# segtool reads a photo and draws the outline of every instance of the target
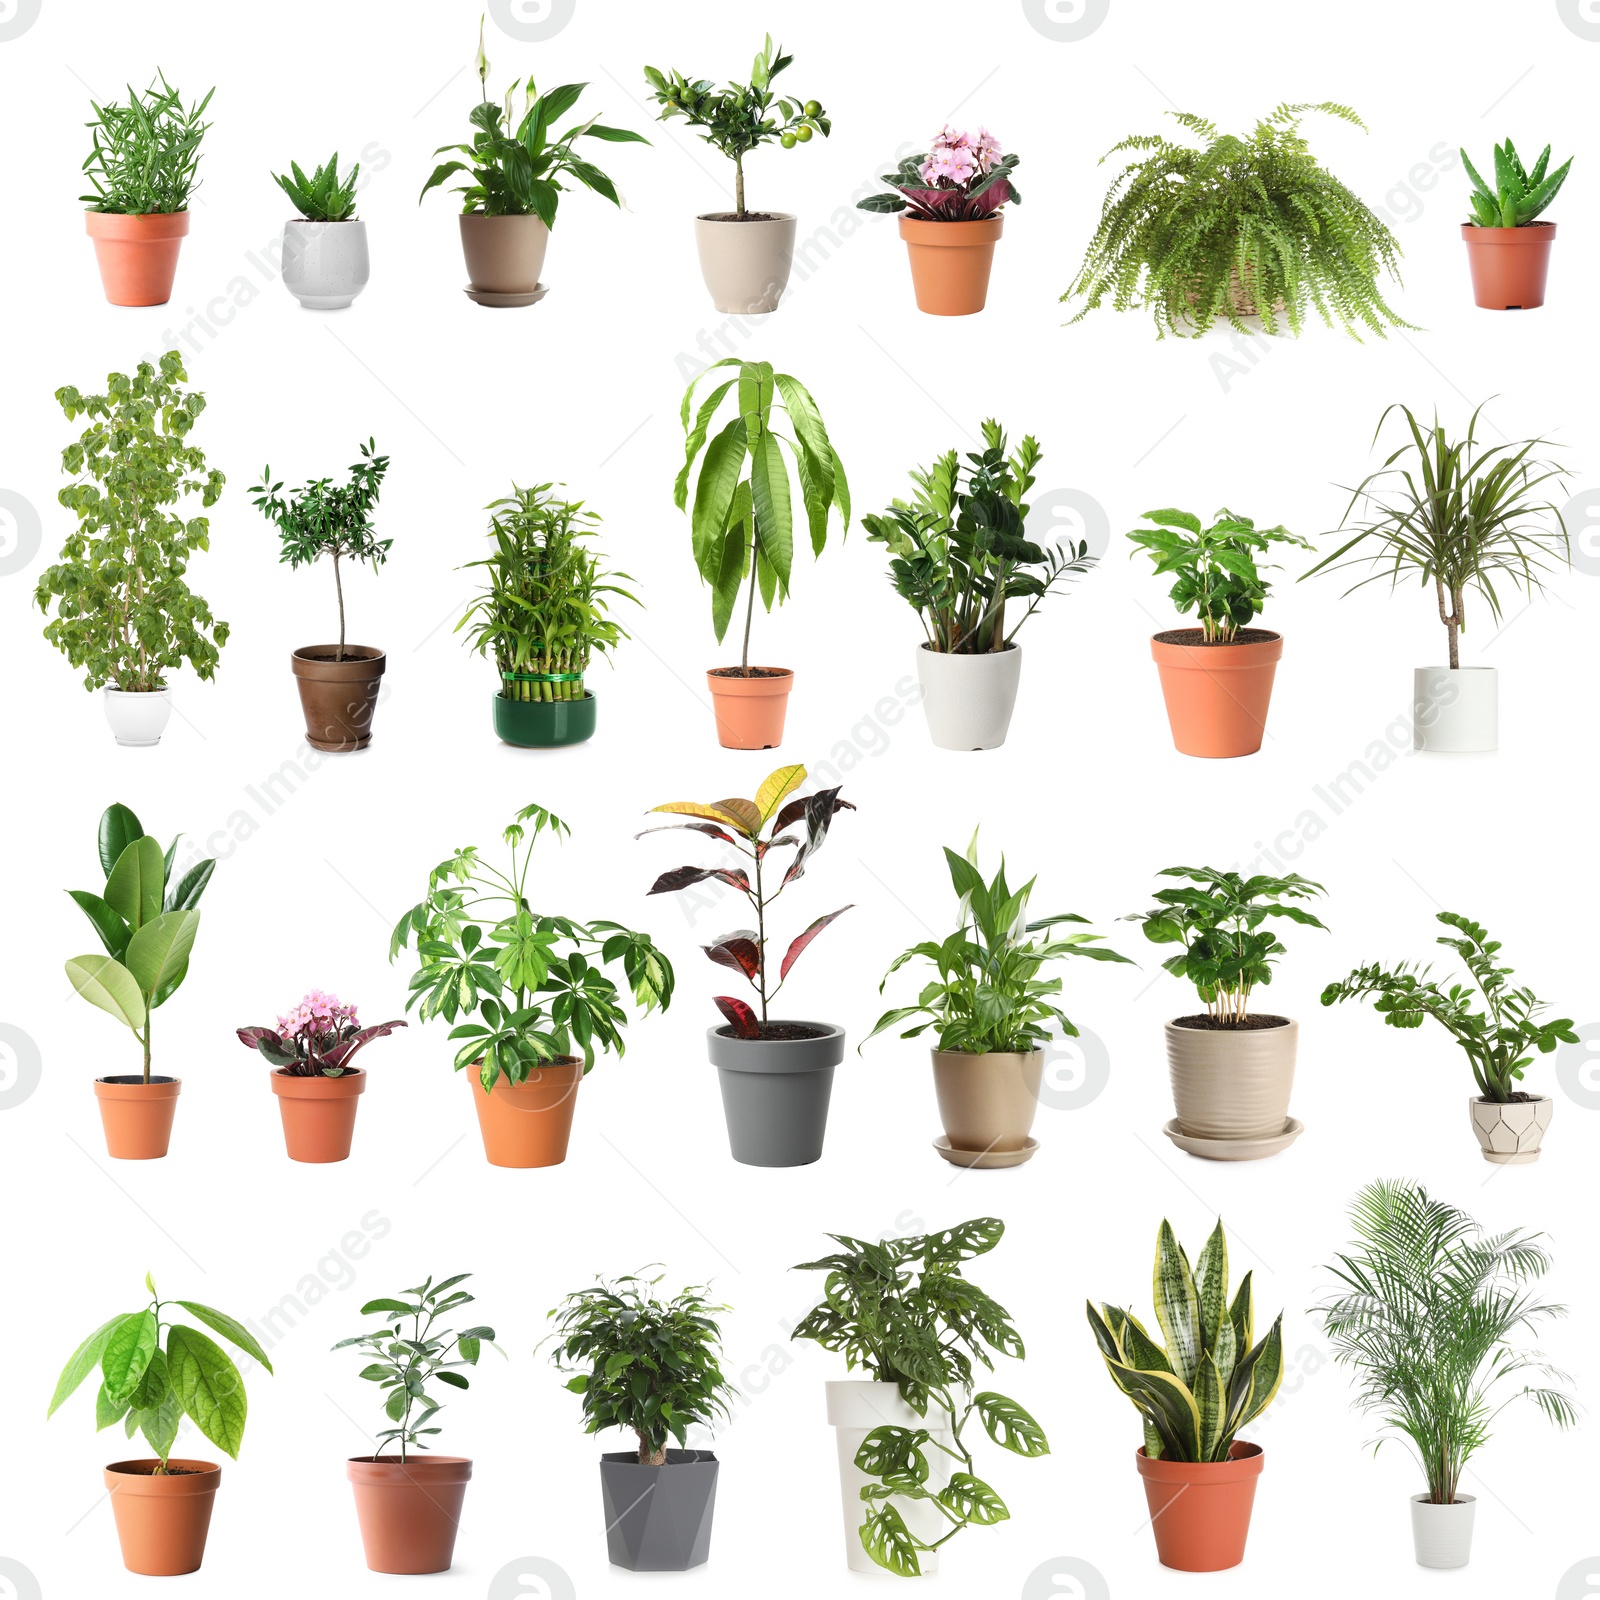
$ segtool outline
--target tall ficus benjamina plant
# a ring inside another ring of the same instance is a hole
[[[775,371],[770,364],[725,357],[695,377],[684,393],[679,415],[686,434],[686,454],[673,491],[679,510],[688,506],[691,474],[704,449],[695,481],[691,519],[694,558],[701,577],[712,589],[713,622],[719,643],[725,635],[742,585],[747,585],[740,672],[749,674],[749,645],[756,594],[767,611],[788,597],[794,546],[794,520],[787,454],[793,458],[813,556],[818,558],[825,549],[830,512],[838,511],[844,533],[852,516],[847,478],[813,398],[797,378]],[[696,388],[707,375],[729,366],[736,374],[719,382],[690,418]],[[707,442],[714,417],[731,394],[733,413]],[[774,407],[787,419],[788,431],[774,426]]]

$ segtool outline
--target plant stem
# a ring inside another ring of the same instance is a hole
[[[758,989],[761,1005],[761,1020],[764,1029],[767,1022],[767,1004],[764,919],[765,904],[762,886],[762,860],[758,850],[754,857],[755,881],[755,906],[757,911],[758,929],[757,947],[758,951]]]
[[[744,177],[742,167],[742,152],[735,155],[736,191],[736,210],[739,217],[743,218],[745,214],[745,200]]]
[[[143,1050],[143,1081],[147,1086],[151,1080],[151,1052],[150,1043],[151,1021],[147,1004],[145,1028],[142,1038]]]
[[[333,563],[339,612],[340,626],[338,650],[336,659],[342,662],[345,658],[345,619],[338,551],[336,547],[333,551]]]
[[[749,677],[749,645],[758,577],[757,570],[757,554],[758,546],[755,517],[752,511],[751,523],[750,566],[749,581],[750,585],[743,637],[741,664],[741,676]]]

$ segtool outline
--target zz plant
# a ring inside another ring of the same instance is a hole
[[[327,164],[316,167],[309,179],[296,162],[291,162],[291,176],[274,173],[274,179],[304,219],[315,222],[338,222],[354,220],[356,183],[361,168],[358,162],[342,177],[338,170],[338,155],[336,151]]]
[[[1169,1223],[1163,1219],[1158,1236],[1153,1281],[1156,1314],[1163,1342],[1158,1344],[1131,1312],[1108,1304],[1087,1305],[1088,1320],[1112,1380],[1143,1418],[1145,1457],[1192,1463],[1228,1461],[1237,1434],[1272,1403],[1283,1377],[1282,1312],[1259,1342],[1255,1337],[1252,1274],[1247,1271],[1231,1301],[1226,1236],[1220,1219],[1192,1268]]]
[[[60,1375],[48,1409],[50,1416],[98,1369],[101,1379],[96,1395],[96,1427],[101,1430],[121,1422],[129,1440],[140,1432],[157,1459],[153,1475],[167,1476],[171,1452],[186,1416],[212,1444],[237,1460],[247,1419],[247,1398],[242,1377],[229,1353],[199,1329],[173,1318],[179,1309],[272,1372],[271,1360],[246,1327],[230,1316],[201,1303],[184,1300],[162,1301],[148,1272],[144,1279],[151,1301],[145,1308],[111,1318],[79,1344]]]
[[[985,1216],[936,1233],[871,1242],[842,1235],[829,1235],[841,1249],[795,1269],[824,1272],[823,1299],[796,1325],[791,1338],[813,1340],[874,1381],[895,1383],[903,1400],[928,1424],[922,1427],[881,1426],[870,1430],[854,1458],[856,1467],[875,1481],[862,1487],[861,1545],[874,1562],[899,1577],[921,1576],[923,1560],[970,1526],[990,1526],[1010,1518],[1000,1495],[979,1475],[967,1427],[976,1419],[993,1443],[1016,1455],[1035,1459],[1050,1452],[1046,1435],[1035,1419],[1014,1400],[993,1390],[975,1388],[979,1368],[993,1371],[992,1352],[1023,1360],[1025,1347],[1005,1308],[965,1277],[963,1264],[994,1249],[1004,1235],[1004,1222]],[[927,1540],[912,1533],[896,1501],[924,1501],[935,1510],[944,1531]]]
[[[94,192],[80,197],[93,211],[126,215],[171,214],[187,210],[190,198],[199,185],[197,175],[201,144],[210,125],[202,120],[215,90],[208,90],[202,99],[185,110],[179,93],[158,70],[157,77],[142,96],[129,85],[127,103],[93,103],[92,148],[82,165]]]
[[[551,1362],[568,1375],[567,1389],[580,1396],[586,1433],[593,1434],[616,1428],[634,1433],[640,1465],[665,1465],[669,1438],[686,1450],[689,1427],[710,1427],[729,1416],[728,1398],[735,1392],[721,1371],[721,1330],[715,1318],[730,1308],[710,1301],[704,1288],[690,1287],[665,1300],[653,1293],[662,1278],[632,1274],[571,1293],[547,1315],[553,1323]]]
[[[1494,184],[1485,183],[1462,147],[1460,154],[1464,170],[1474,186],[1469,199],[1476,226],[1506,229],[1531,225],[1555,198],[1570,171],[1572,159],[1553,171],[1548,171],[1552,146],[1546,145],[1531,172],[1526,170],[1509,136],[1503,144],[1494,146],[1493,164]]]

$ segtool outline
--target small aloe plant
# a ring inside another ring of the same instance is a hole
[[[1571,158],[1554,172],[1547,172],[1552,147],[1547,144],[1530,173],[1525,169],[1509,136],[1503,144],[1494,147],[1494,186],[1487,184],[1474,167],[1463,147],[1460,152],[1463,168],[1474,185],[1470,200],[1477,226],[1507,228],[1527,226],[1535,220],[1553,200],[1564,182],[1572,163]]]
[[[342,177],[338,170],[338,156],[335,152],[328,163],[317,167],[309,178],[296,162],[290,162],[292,176],[273,173],[274,179],[305,219],[320,222],[354,221],[356,181],[361,168],[358,162]]]
[[[1165,1343],[1159,1346],[1133,1314],[1108,1304],[1087,1306],[1088,1319],[1113,1380],[1144,1419],[1146,1457],[1196,1463],[1226,1462],[1238,1432],[1266,1409],[1276,1394],[1283,1375],[1281,1311],[1264,1338],[1255,1343],[1252,1276],[1248,1271],[1230,1302],[1226,1235],[1220,1218],[1193,1268],[1166,1219],[1158,1234],[1153,1284],[1157,1317]]]

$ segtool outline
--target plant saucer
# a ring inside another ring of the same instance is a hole
[[[491,307],[521,307],[535,304],[548,293],[548,286],[540,282],[531,292],[506,293],[478,290],[469,285],[464,291],[469,299],[480,305]]]
[[[1288,1117],[1280,1134],[1258,1139],[1231,1140],[1196,1137],[1184,1134],[1177,1118],[1169,1119],[1162,1130],[1174,1144],[1191,1155],[1204,1159],[1222,1161],[1250,1161],[1274,1156],[1292,1144],[1305,1129],[1297,1118]]]
[[[977,1169],[995,1169],[1016,1167],[1030,1160],[1039,1147],[1038,1141],[1030,1136],[1021,1149],[1005,1151],[997,1150],[970,1150],[953,1147],[947,1135],[942,1134],[933,1141],[933,1147],[943,1159],[958,1166]]]

